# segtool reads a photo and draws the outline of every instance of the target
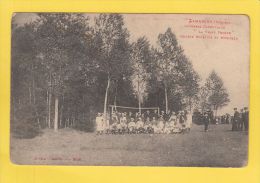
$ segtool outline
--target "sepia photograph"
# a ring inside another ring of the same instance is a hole
[[[13,163],[21,165],[127,166],[203,167],[247,167],[248,154],[249,112],[250,21],[246,15],[186,14],[151,14],[87,13],[43,13],[14,13],[12,17],[11,48],[11,89],[10,156]]]

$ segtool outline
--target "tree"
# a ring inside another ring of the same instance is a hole
[[[71,70],[71,63],[76,62],[78,66],[81,65],[75,61],[77,61],[75,51],[77,49],[82,47],[78,46],[84,44],[86,34],[89,29],[87,20],[82,14],[58,13],[47,14],[43,13],[39,13],[38,18],[35,22],[35,28],[37,31],[37,35],[36,39],[38,44],[37,47],[38,56],[40,57],[43,64],[49,72],[48,75],[48,87],[47,91],[48,95],[48,110],[49,115],[48,119],[50,128],[51,114],[52,96],[54,95],[55,110],[54,115],[54,130],[57,131],[58,129],[59,111],[59,101],[64,92],[65,87],[64,82],[68,75],[68,71]]]
[[[161,86],[163,86],[165,101],[165,107],[166,113],[169,109],[169,94],[170,92],[172,96],[178,93],[180,93],[180,84],[184,84],[185,83],[180,83],[180,79],[184,73],[186,71],[182,70],[181,71],[183,65],[187,64],[187,62],[183,63],[182,62],[184,57],[183,56],[183,50],[179,44],[178,45],[177,39],[175,35],[169,27],[164,34],[159,34],[158,39],[159,48],[156,51],[157,69],[158,67],[157,76],[158,74],[157,79],[161,84]]]
[[[123,16],[119,14],[100,14],[95,20],[94,33],[95,31],[95,47],[97,51],[97,61],[98,65],[97,66],[101,75],[105,75],[107,82],[105,90],[104,105],[104,117],[106,121],[107,109],[108,97],[109,93],[108,93],[111,86],[112,82],[115,82],[121,78],[125,78],[129,74],[130,70],[130,62],[129,64],[130,54],[129,35],[128,31],[124,26]]]
[[[38,104],[41,98],[36,96],[38,89],[36,85],[37,77],[37,73],[40,72],[40,66],[37,67],[34,61],[38,60],[37,59],[35,49],[35,33],[34,29],[33,24],[25,24],[22,28],[12,23],[12,59],[11,66],[12,64],[11,91],[11,113],[12,111],[11,120],[12,132],[14,132],[17,136],[25,138],[29,137],[33,137],[39,134],[42,124],[41,126],[40,120],[41,116]]]
[[[215,116],[217,116],[217,110],[225,106],[230,102],[229,95],[226,89],[222,80],[213,69],[206,81],[205,86],[205,88],[209,94],[208,99],[208,103],[211,108],[215,111]]]
[[[132,79],[132,86],[136,95],[138,99],[139,113],[141,113],[141,105],[144,101],[145,97],[147,97],[148,93],[147,94],[148,88],[148,81],[150,77],[150,73],[149,73],[147,68],[151,59],[150,45],[148,41],[145,37],[142,37],[132,44],[131,58],[133,70],[133,73],[131,77]]]
[[[182,100],[186,108],[191,112],[198,100],[199,96],[198,97],[199,89],[199,84],[200,78],[198,74],[193,68],[193,66],[189,59],[183,54],[180,54],[178,57],[176,67],[175,67],[178,73],[179,73],[178,78],[179,78],[177,82],[179,83],[179,90],[178,92],[182,94],[183,99]]]

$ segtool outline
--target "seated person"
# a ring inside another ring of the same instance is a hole
[[[114,123],[118,121],[119,121],[118,118],[117,114],[114,112],[111,114],[111,119],[113,124]]]
[[[118,129],[117,128],[119,123],[117,123],[119,122],[115,120],[114,122],[112,119],[112,124],[110,126],[110,133],[115,134],[117,133]]]
[[[136,123],[136,127],[137,133],[143,133],[145,131],[144,128],[144,122],[143,122],[141,117],[139,117],[137,122]]]
[[[171,117],[170,115],[169,121],[175,121],[173,122],[177,121],[177,117],[175,113],[176,112],[172,112]]]
[[[162,116],[160,117],[155,129],[154,128],[155,133],[163,133],[164,125],[164,120]]]
[[[136,124],[133,117],[132,119],[131,117],[131,120],[128,124],[128,132],[131,133],[135,133],[136,128]]]
[[[182,126],[177,120],[175,123],[174,121],[173,130],[172,128],[172,133],[176,134],[177,133],[181,133],[182,131]]]
[[[149,117],[148,116],[144,125],[145,132],[150,134],[154,132],[153,131],[152,122],[151,122]]]
[[[126,115],[127,123],[128,123],[132,120],[130,119],[134,117],[133,116],[132,112],[130,112]]]
[[[153,130],[155,130],[157,127],[157,122],[156,117],[153,117],[151,122]]]
[[[170,134],[173,128],[174,122],[172,121],[167,121],[165,124],[163,132],[166,134]]]

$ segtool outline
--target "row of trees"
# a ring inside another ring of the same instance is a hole
[[[195,105],[209,108],[213,106],[215,110],[227,104],[228,96],[221,80],[214,71],[200,91],[199,78],[190,61],[185,55],[183,49],[178,43],[175,35],[170,28],[158,36],[158,43],[156,47],[152,47],[146,37],[142,37],[131,44],[129,40],[130,33],[124,24],[123,16],[119,14],[100,14],[94,20],[94,24],[90,25],[89,17],[82,14],[71,14],[67,13],[59,14],[53,13],[49,14],[39,13],[35,21],[19,27],[13,22],[12,37],[12,74],[11,93],[12,110],[11,129],[17,137],[32,137],[38,134],[42,128],[52,128],[56,131],[63,127],[71,127],[87,131],[92,131],[94,118],[97,112],[103,112],[107,115],[108,104],[132,106],[139,106],[140,111],[142,106],[157,106],[167,111],[171,110],[176,111],[184,109],[192,110]],[[227,100],[219,101],[224,92]],[[202,94],[207,96],[201,98]]]

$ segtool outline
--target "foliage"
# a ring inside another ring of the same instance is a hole
[[[217,110],[225,106],[229,103],[229,96],[227,91],[222,80],[217,74],[213,69],[206,81],[205,86],[209,94],[208,99],[208,103],[216,112],[217,114]]]
[[[170,110],[178,111],[192,108],[198,99],[199,87],[199,76],[193,68],[192,63],[181,48],[173,31],[169,28],[163,33],[158,35],[158,44],[152,47],[146,37],[141,37],[131,44],[129,38],[130,34],[125,25],[123,15],[117,14],[100,14],[95,17],[92,25],[88,16],[80,13],[38,13],[36,19],[31,23],[19,26],[12,23],[12,79],[11,88],[12,116],[11,123],[14,135],[18,137],[33,137],[40,133],[41,129],[54,127],[54,116],[58,116],[58,128],[73,128],[86,131],[93,131],[95,117],[98,112],[106,111],[109,104],[137,107],[137,104],[149,107],[159,106],[163,110],[167,103]],[[211,104],[221,108],[226,102],[217,100],[221,93],[215,93],[208,97]],[[60,102],[55,110],[55,98]],[[218,88],[221,83],[213,87]]]

